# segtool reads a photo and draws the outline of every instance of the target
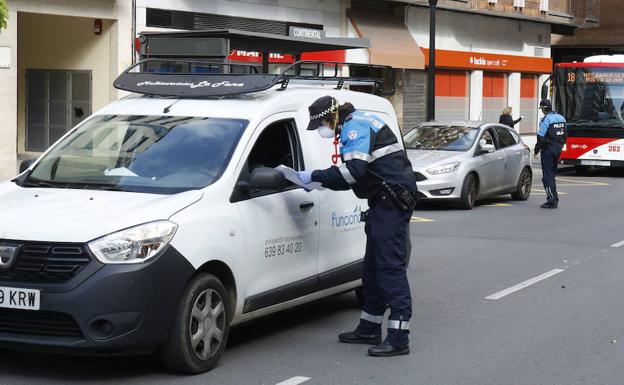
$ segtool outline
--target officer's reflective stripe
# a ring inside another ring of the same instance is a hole
[[[372,161],[371,160],[371,155],[370,155],[366,153],[355,151],[344,154],[343,155],[344,162],[345,161],[356,159],[362,160],[368,162]]]
[[[357,182],[350,172],[345,163],[344,163],[340,165],[339,170],[341,174],[347,183],[351,185],[351,184],[355,184]]]
[[[371,161],[377,160],[378,159],[389,154],[397,152],[403,150],[402,146],[398,143],[394,143],[396,144],[389,145],[374,151],[372,154]]]
[[[361,315],[361,319],[364,320],[368,321],[372,323],[378,324],[382,324],[383,320],[383,315],[379,315],[379,316],[372,315],[364,311],[362,311]]]
[[[409,321],[393,320],[389,320],[388,323],[388,329],[405,330],[409,330]]]

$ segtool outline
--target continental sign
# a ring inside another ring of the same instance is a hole
[[[547,58],[494,54],[474,52],[469,52],[445,50],[436,50],[436,68],[490,70],[512,72],[535,73],[543,74],[552,72],[553,63],[551,58]],[[429,65],[429,50],[421,48],[425,56],[425,64]]]

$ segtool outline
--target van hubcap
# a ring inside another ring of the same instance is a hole
[[[225,326],[225,312],[223,300],[217,291],[211,289],[207,289],[200,293],[196,299],[192,309],[189,325],[191,346],[196,356],[200,359],[205,360],[214,356],[218,351],[222,343]]]

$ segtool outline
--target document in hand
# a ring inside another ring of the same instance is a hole
[[[284,165],[280,165],[275,168],[280,171],[284,174],[286,179],[308,190],[324,190],[320,182],[313,182],[306,184],[302,181],[301,181],[297,175],[297,171],[291,168]]]

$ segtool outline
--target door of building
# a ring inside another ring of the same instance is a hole
[[[79,123],[91,114],[92,106],[92,78],[91,71],[51,70],[26,70],[26,150],[31,151],[44,151],[70,129]]]
[[[486,122],[498,122],[503,109],[507,106],[507,77],[505,73],[493,72],[484,72],[483,79],[483,107],[482,120]]]
[[[521,89],[520,114],[524,119],[520,122],[519,129],[520,134],[532,134],[537,132],[537,115],[538,111],[537,94],[537,76],[530,74],[522,74],[521,79]]]

